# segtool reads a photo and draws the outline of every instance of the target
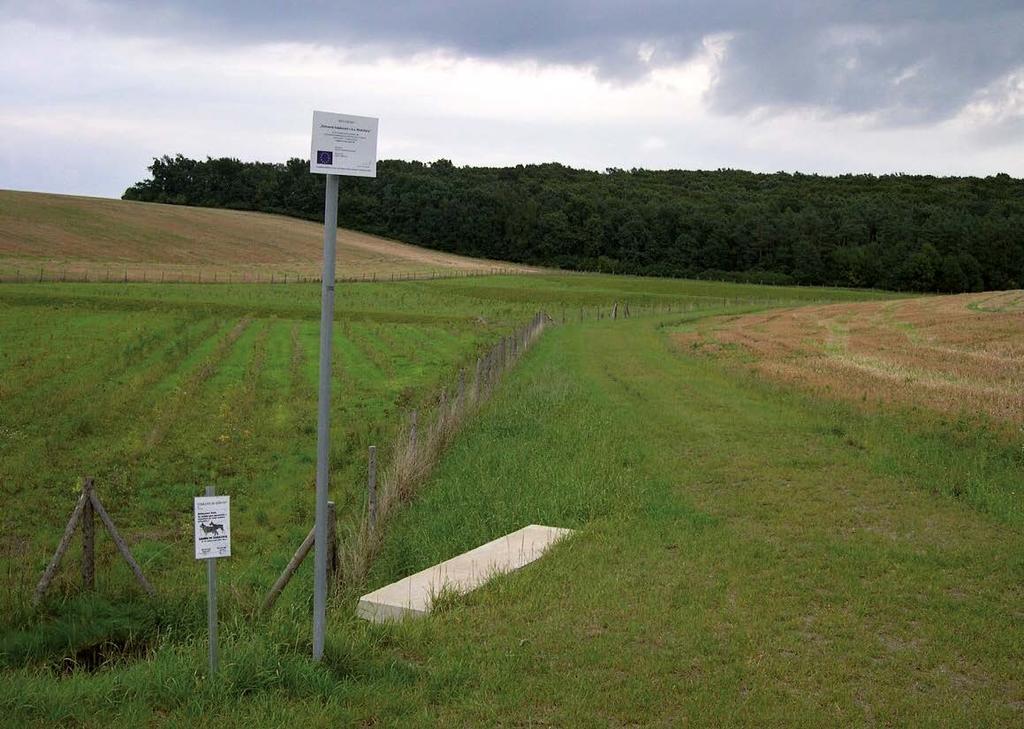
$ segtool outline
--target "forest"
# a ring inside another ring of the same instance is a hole
[[[783,284],[827,285],[927,292],[958,292],[1018,288],[1024,284],[1024,181],[1000,174],[984,178],[907,175],[823,175],[779,172],[768,174],[729,169],[710,171],[609,169],[599,173],[554,163],[501,168],[457,166],[444,159],[429,163],[395,160],[379,161],[376,178],[342,178],[338,225],[452,253],[559,268],[636,275],[698,278]],[[283,163],[244,162],[230,158],[196,160],[179,155],[153,159],[150,178],[128,188],[122,198],[130,200],[268,212],[316,220],[322,218],[325,177],[309,173],[309,161],[295,158]]]

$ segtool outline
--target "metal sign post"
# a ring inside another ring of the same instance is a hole
[[[208,587],[208,597],[209,666],[211,678],[218,672],[217,592],[217,573],[216,562],[217,558],[230,556],[230,496],[216,496],[214,486],[206,486],[205,497],[194,498],[195,554],[196,560],[206,560]]]
[[[374,118],[315,111],[313,117],[310,169],[311,173],[326,174],[324,229],[324,250],[320,341],[316,489],[314,538],[313,659],[319,661],[323,655],[325,638],[328,554],[328,527],[330,418],[330,381],[335,284],[335,270],[339,175],[376,177],[376,148],[378,120]]]
[[[210,676],[216,675],[218,668],[218,621],[217,616],[218,612],[217,603],[217,571],[216,558],[206,559],[208,587],[207,605],[208,609],[208,634],[209,638],[208,653]],[[207,487],[206,496],[214,496],[213,487]]]
[[[337,218],[339,179],[337,175],[330,174],[326,181],[324,244],[324,261],[322,279],[322,307],[321,311],[319,377],[316,484],[313,626],[313,659],[318,660],[323,656],[326,618],[327,568],[327,516],[329,453],[330,381],[334,303]]]

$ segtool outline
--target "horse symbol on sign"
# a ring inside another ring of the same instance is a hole
[[[212,534],[216,535],[218,531],[223,532],[223,524],[218,524],[212,521],[211,521],[209,525],[205,525],[201,521],[199,525],[204,534]]]

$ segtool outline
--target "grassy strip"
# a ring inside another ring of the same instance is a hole
[[[912,421],[875,419],[721,374],[705,362],[670,356],[660,335],[647,326],[625,330],[607,326],[560,329],[544,342],[479,424],[459,440],[415,505],[396,522],[374,573],[375,586],[531,522],[584,528],[580,535],[533,568],[495,581],[426,623],[385,629],[392,657],[424,672],[409,686],[387,685],[409,703],[405,720],[479,725],[492,723],[790,725],[881,723],[966,725],[1014,723],[1022,718],[1022,687],[1015,667],[1024,657],[1019,607],[1024,571],[1022,531],[933,493],[935,476],[949,458],[938,446],[945,434],[933,431],[893,437],[919,427]],[[958,442],[957,457],[993,489],[1014,471],[993,467],[990,442]],[[367,710],[393,716],[394,706],[378,705]]]

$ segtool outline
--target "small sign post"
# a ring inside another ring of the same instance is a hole
[[[378,119],[330,112],[314,111],[313,118],[310,160],[310,172],[316,174],[326,174],[324,229],[324,248],[320,342],[316,488],[314,541],[313,660],[318,661],[322,658],[325,638],[328,553],[328,476],[331,350],[334,309],[336,245],[339,176],[376,177]]]
[[[206,486],[206,496],[194,498],[195,556],[197,560],[206,560],[207,567],[208,589],[209,664],[211,677],[217,673],[218,663],[217,636],[217,581],[216,558],[231,556],[230,528],[230,496],[215,496],[214,486]]]

